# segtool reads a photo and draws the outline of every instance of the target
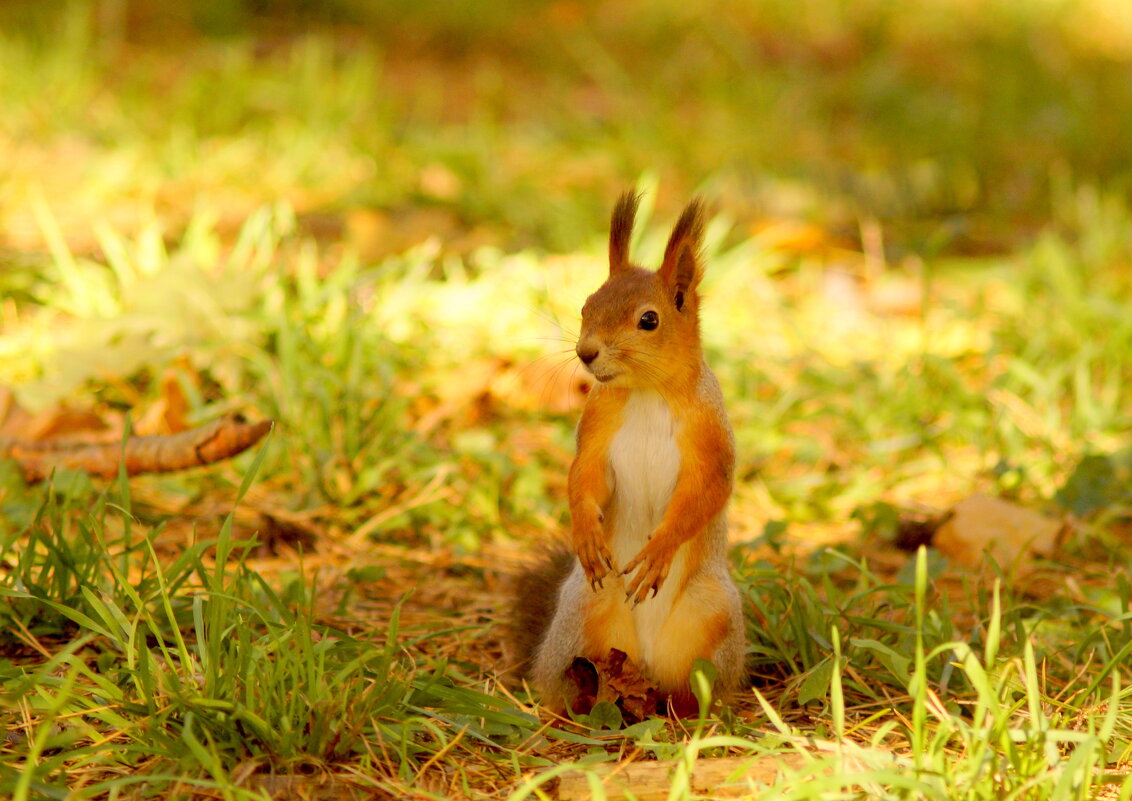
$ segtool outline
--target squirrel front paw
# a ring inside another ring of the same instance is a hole
[[[613,568],[613,559],[606,540],[603,526],[604,516],[597,504],[573,521],[573,543],[574,551],[593,590],[603,587],[603,580]]]
[[[629,584],[626,594],[626,601],[632,600],[634,607],[649,597],[650,589],[655,598],[668,575],[676,550],[665,547],[661,538],[654,536],[645,546],[636,557],[627,564],[620,575],[627,576],[635,571],[637,572]]]

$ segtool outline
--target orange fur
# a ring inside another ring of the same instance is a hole
[[[569,503],[572,521],[573,547],[591,584],[601,581],[613,565],[604,525],[603,510],[607,505],[612,491],[608,467],[608,452],[611,441],[621,424],[621,412],[628,396],[624,390],[596,386],[587,400],[577,434],[577,453],[570,470],[568,486]]]
[[[584,656],[591,658],[600,658],[605,656],[612,647],[624,652],[635,661],[640,661],[640,646],[629,610],[624,602],[623,581],[616,575],[610,586],[592,596],[585,611],[583,629]]]
[[[694,700],[689,683],[689,676],[696,659],[710,660],[717,647],[730,632],[731,626],[728,615],[724,612],[711,613],[688,600],[688,596],[682,594],[683,608],[674,609],[662,632],[662,636],[672,641],[683,643],[682,649],[667,653],[668,659],[651,666],[654,678],[660,687],[676,699]]]
[[[627,255],[638,198],[628,193],[617,203],[611,224],[609,279],[585,302],[577,354],[597,381],[587,400],[577,431],[577,453],[570,470],[568,491],[572,526],[572,546],[579,565],[560,587],[557,610],[535,657],[533,673],[551,705],[568,699],[572,689],[562,675],[576,655],[602,659],[612,647],[624,651],[647,672],[680,712],[696,711],[688,675],[696,659],[713,659],[719,669],[723,695],[742,683],[743,625],[739,597],[727,566],[725,510],[733,480],[734,446],[718,383],[703,359],[699,329],[698,287],[703,271],[700,248],[704,225],[702,204],[694,200],[682,214],[669,239],[661,267],[655,273],[630,264]]]

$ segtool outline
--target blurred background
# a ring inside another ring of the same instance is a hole
[[[1123,0],[711,0],[693,4],[676,0],[494,0],[325,0],[92,0],[67,3],[7,0],[0,7],[0,159],[0,259],[26,258],[45,247],[28,192],[47,200],[67,241],[81,251],[93,245],[90,221],[96,215],[129,232],[155,214],[172,236],[204,203],[230,231],[261,203],[286,199],[306,229],[323,241],[345,242],[374,259],[435,235],[449,251],[466,254],[484,245],[571,252],[603,225],[612,197],[647,172],[659,180],[659,210],[673,214],[691,191],[704,191],[741,224],[738,235],[774,229],[774,237],[803,250],[831,243],[855,249],[878,230],[888,257],[1006,252],[1058,218],[1058,199],[1082,184],[1124,191],[1132,168],[1132,6]]]

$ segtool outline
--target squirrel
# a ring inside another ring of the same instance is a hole
[[[740,595],[730,573],[726,550],[726,506],[733,488],[734,440],[717,379],[704,360],[700,339],[698,286],[702,277],[703,204],[697,197],[684,209],[669,238],[661,266],[654,272],[629,262],[629,245],[640,196],[630,192],[621,195],[611,217],[608,280],[584,302],[576,355],[594,379],[576,431],[577,449],[569,474],[568,490],[572,529],[569,550],[554,554],[519,579],[511,629],[520,666],[543,696],[544,707],[559,713],[572,706],[578,689],[565,675],[575,658],[602,659],[614,648],[625,653],[681,715],[697,709],[688,678],[696,659],[709,659],[717,668],[716,696],[726,697],[740,686],[746,649]]]

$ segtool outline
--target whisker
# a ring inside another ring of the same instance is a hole
[[[527,309],[535,316],[543,321],[552,325],[562,331],[566,338],[577,340],[577,333],[565,325],[563,321],[546,311],[537,307],[533,307],[528,304]]]
[[[635,372],[658,384],[668,378],[668,371],[663,368],[663,362],[650,354],[630,349],[626,349],[621,351],[621,360],[633,368]]]
[[[580,366],[572,348],[553,353],[544,354],[523,366],[522,371],[529,379],[529,385],[537,391],[537,408],[539,412],[564,413],[572,410],[579,405],[577,393],[585,394],[586,389],[574,381],[574,375]],[[558,401],[556,394],[560,390],[566,400],[565,404]],[[570,379],[562,380],[563,372],[571,368]],[[549,364],[549,368],[544,367]]]
[[[530,360],[529,364],[536,364],[546,360],[554,358],[555,359],[564,356],[571,358],[575,355],[575,351],[573,347],[552,351],[544,353]]]

